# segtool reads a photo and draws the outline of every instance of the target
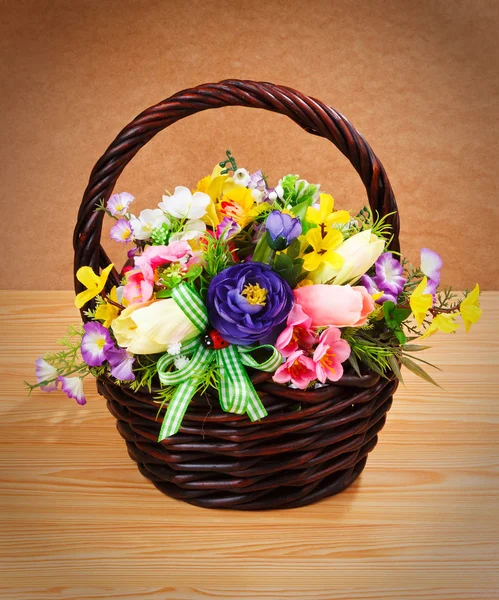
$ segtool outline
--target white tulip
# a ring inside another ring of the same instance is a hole
[[[369,230],[365,230],[352,236],[343,242],[335,251],[344,258],[344,263],[340,269],[335,269],[326,263],[314,272],[310,274],[310,279],[315,283],[324,283],[329,282],[339,286],[348,283],[353,283],[366,273],[384,251],[385,244],[385,240],[376,236]]]
[[[166,352],[171,345],[181,343],[191,339],[200,333],[172,298],[168,299],[131,304],[113,321],[112,328],[118,345],[135,354],[152,354]]]
[[[190,190],[184,186],[177,186],[173,194],[169,196],[163,194],[162,201],[159,206],[164,212],[178,219],[200,219],[206,214],[206,210],[211,201],[210,196],[202,192],[195,192],[193,195]]]

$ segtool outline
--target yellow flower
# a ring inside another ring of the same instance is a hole
[[[303,266],[306,271],[314,271],[323,263],[329,264],[336,269],[341,268],[344,258],[334,251],[343,241],[343,235],[337,230],[330,230],[323,239],[320,228],[314,228],[307,232],[305,238],[309,245],[313,248],[312,252],[304,255],[304,262]]]
[[[414,290],[410,298],[410,307],[419,327],[424,320],[428,311],[433,306],[433,299],[431,294],[425,293],[425,291],[427,284],[427,277],[425,276],[420,283]]]
[[[103,321],[104,327],[108,328],[114,320],[119,314],[119,308],[106,300],[105,299],[104,303],[99,305],[96,310],[95,315],[95,319]],[[118,303],[116,291],[116,286],[113,287],[108,295],[110,299],[117,303]]]
[[[349,223],[350,215],[347,211],[342,210],[338,211],[333,211],[334,205],[334,200],[332,196],[328,194],[320,194],[319,201],[320,199],[320,204],[319,209],[308,207],[306,215],[306,219],[309,223],[318,224],[316,225],[325,224],[329,226],[336,223],[341,224]]]
[[[425,332],[419,339],[424,339],[432,335],[438,331],[445,333],[453,333],[459,328],[459,324],[455,322],[456,314],[450,314],[442,313],[437,315],[433,318],[432,322],[428,328]]]
[[[102,292],[107,281],[110,272],[114,265],[111,264],[103,270],[99,276],[95,273],[91,267],[87,266],[82,267],[76,272],[76,277],[87,289],[77,295],[75,299],[75,306],[80,309],[89,301]]]
[[[468,332],[472,324],[476,324],[479,320],[482,314],[482,309],[479,308],[479,297],[480,291],[479,286],[477,283],[475,287],[460,304],[460,313],[464,323],[467,332]]]

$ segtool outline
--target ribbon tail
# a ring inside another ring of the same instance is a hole
[[[183,382],[178,386],[170,402],[159,433],[158,442],[164,441],[164,439],[177,433],[180,428],[182,421],[188,406],[197,389],[198,383],[198,379],[192,379]]]
[[[221,378],[219,388],[220,402],[223,410],[237,414],[242,414],[247,413],[249,417],[252,421],[258,420],[266,416],[267,412],[260,399],[243,365],[238,351],[235,346],[231,346],[217,351],[217,359],[221,372]]]

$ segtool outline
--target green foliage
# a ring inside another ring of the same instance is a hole
[[[153,229],[150,237],[153,245],[167,245],[171,234],[170,227],[168,223],[163,223],[161,226]]]
[[[283,198],[283,207],[291,206],[296,217],[302,218],[305,216],[306,210],[313,202],[313,197],[318,190],[318,186],[314,184],[310,184],[305,181],[300,181],[298,184],[299,175],[287,175],[280,181],[284,191]]]
[[[402,329],[401,325],[411,314],[411,309],[397,308],[395,304],[391,301],[387,301],[383,303],[383,311],[385,322],[392,331],[400,344],[404,344],[407,340],[406,336]]]
[[[294,239],[288,248],[286,252],[278,253],[273,264],[273,269],[293,288],[308,275],[303,269],[303,259],[298,257],[300,246],[298,239]]]
[[[234,260],[227,242],[208,235],[206,237],[206,248],[204,252],[204,256],[205,262],[203,272],[199,278],[200,284],[200,293],[205,298],[209,284],[214,277],[220,272],[229,266],[234,265]]]
[[[349,343],[351,350],[349,362],[356,373],[360,376],[361,372],[360,363],[364,364],[371,370],[385,378],[392,372],[403,382],[399,364],[400,363],[420,377],[433,384],[440,387],[428,373],[417,363],[423,363],[437,369],[434,365],[414,355],[414,353],[428,348],[428,346],[409,344],[400,344],[391,331],[385,331],[378,329],[383,326],[379,324],[371,330],[364,328],[344,328],[342,337]]]
[[[232,155],[230,150],[228,149],[227,148],[226,153],[227,159],[223,161],[220,162],[219,165],[222,169],[221,174],[227,174],[230,170],[235,171],[238,169],[237,164],[235,159]]]
[[[201,276],[203,269],[200,264],[195,264],[190,267],[186,273],[182,271],[183,266],[179,263],[171,263],[168,267],[161,269],[162,268],[157,269],[158,277],[157,286],[163,286],[163,289],[158,290],[156,293],[156,297],[162,299],[171,297],[171,291],[181,283],[186,282],[192,285],[196,279]]]
[[[61,348],[61,350],[51,353],[46,354],[43,359],[57,370],[57,375],[52,379],[35,384],[25,383],[30,394],[35,389],[47,385],[56,381],[59,376],[64,377],[72,375],[77,375],[81,377],[88,375],[90,371],[88,366],[80,357],[80,350],[83,331],[82,326],[76,327],[72,325],[68,328],[66,335],[56,342]]]

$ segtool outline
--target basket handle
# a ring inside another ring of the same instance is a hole
[[[160,131],[189,115],[209,109],[230,106],[240,106],[258,108],[286,115],[306,131],[330,140],[350,161],[365,185],[371,209],[382,217],[397,210],[394,194],[383,166],[361,134],[353,127],[345,117],[330,107],[291,88],[268,83],[239,80],[226,80],[216,84],[205,84],[179,92],[143,112],[121,131],[93,168],[79,211],[73,239],[75,255],[74,262],[74,274],[82,266],[90,266],[96,271],[109,265],[110,261],[100,243],[104,212],[94,210],[101,199],[106,202],[111,195],[118,178],[128,163],[143,146]],[[399,251],[399,217],[396,211],[386,219],[392,225],[393,237],[390,249]],[[114,269],[109,279],[109,285],[119,285],[119,277]],[[78,294],[83,288],[75,276],[75,290]]]

